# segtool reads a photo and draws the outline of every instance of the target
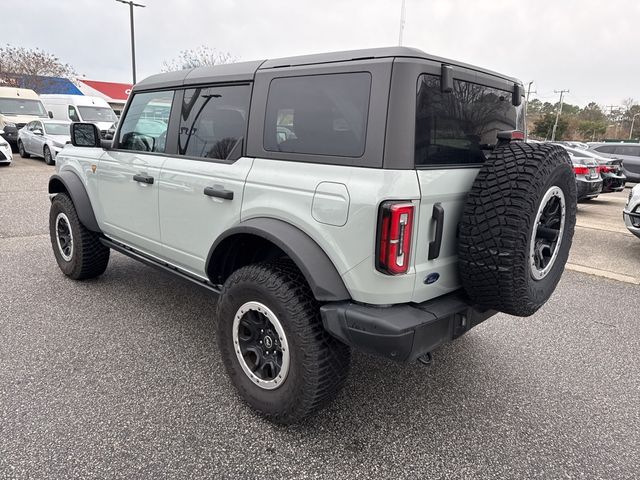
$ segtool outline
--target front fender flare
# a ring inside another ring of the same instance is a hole
[[[228,230],[218,238],[211,248],[206,261],[206,271],[209,271],[210,262],[215,260],[216,249],[225,239],[236,234],[246,234],[255,235],[271,242],[287,254],[300,270],[307,281],[315,298],[319,301],[337,301],[351,299],[349,293],[341,277],[333,263],[321,247],[309,236],[297,227],[283,221],[271,218],[252,218]]]
[[[50,176],[48,187],[48,193],[53,194],[67,192],[71,198],[81,223],[88,229],[95,232],[100,232],[100,230],[86,189],[82,181],[77,174],[68,170]]]

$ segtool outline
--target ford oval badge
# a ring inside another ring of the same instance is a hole
[[[435,283],[439,278],[440,277],[439,273],[434,273],[436,272],[432,273],[431,273],[425,278],[424,283],[428,285],[431,284]]]

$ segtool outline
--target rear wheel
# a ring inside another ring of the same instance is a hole
[[[49,223],[50,227],[50,237],[55,258],[60,268],[64,274],[76,280],[93,278],[103,273],[108,265],[110,250],[101,243],[98,234],[87,229],[79,220],[74,204],[68,195],[64,193],[58,193],[53,199],[50,211]]]
[[[43,150],[43,154],[44,160],[47,165],[54,165],[55,161],[52,156],[49,146],[45,145]]]
[[[19,140],[18,143],[18,151],[21,157],[24,158],[30,158],[30,154],[26,152],[26,151],[24,148],[23,142]]]
[[[467,198],[460,225],[459,254],[460,277],[466,292],[477,305],[519,316],[531,316],[545,303],[553,292],[560,278],[567,260],[574,232],[576,208],[576,182],[569,157],[562,147],[552,145],[517,142],[496,149],[482,167]]]
[[[319,307],[303,277],[292,263],[284,261],[256,264],[241,268],[232,274],[226,282],[220,297],[217,314],[217,336],[222,358],[229,376],[243,400],[265,417],[279,423],[292,423],[300,420],[321,408],[335,396],[346,380],[350,359],[350,349],[323,330],[319,314]]]

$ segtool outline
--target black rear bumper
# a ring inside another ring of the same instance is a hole
[[[357,349],[399,361],[411,361],[445,343],[456,338],[496,313],[494,310],[481,311],[470,305],[467,296],[459,291],[419,304],[404,304],[385,307],[379,307],[348,302],[329,303],[320,307],[324,328],[343,342]]]

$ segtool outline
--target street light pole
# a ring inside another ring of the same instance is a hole
[[[399,38],[398,45],[402,47],[403,39],[403,33],[405,25],[406,8],[405,1],[406,0],[402,0],[401,7],[400,27],[399,30]]]
[[[636,116],[640,116],[640,113],[637,113],[633,115],[630,131],[629,138],[630,141],[632,138],[632,134],[634,126]]]
[[[134,23],[134,12],[133,14],[134,7],[140,7],[145,8],[146,6],[141,4],[135,3],[130,0],[116,0],[117,2],[129,5],[130,13],[130,21],[131,43],[132,72],[133,84],[137,83],[136,82],[136,74],[135,51],[135,46]]]

